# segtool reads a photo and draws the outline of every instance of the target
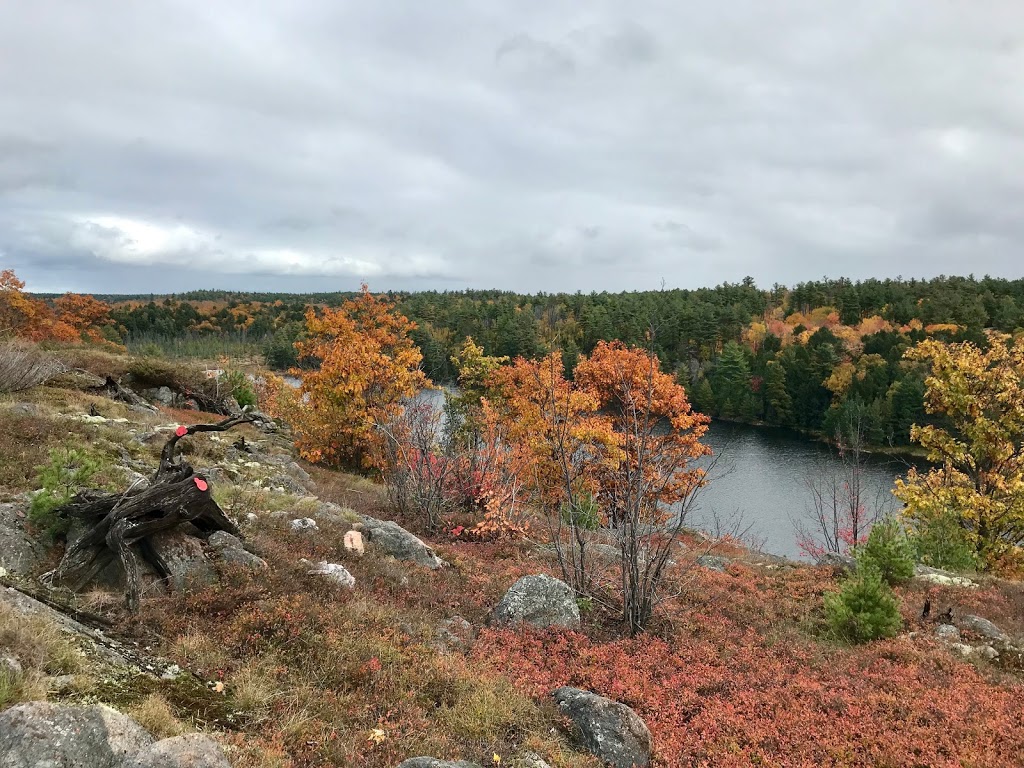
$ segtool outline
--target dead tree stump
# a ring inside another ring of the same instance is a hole
[[[208,479],[196,474],[191,466],[176,456],[177,443],[183,438],[199,432],[222,432],[254,419],[247,413],[243,413],[214,424],[202,424],[178,428],[162,449],[159,467],[148,486],[135,485],[122,493],[87,491],[79,494],[56,512],[61,518],[79,520],[87,526],[87,531],[66,551],[59,566],[43,578],[49,583],[76,591],[86,585],[113,561],[119,562],[125,574],[125,597],[129,611],[137,613],[142,588],[139,570],[141,560],[148,562],[162,578],[169,578],[169,569],[149,542],[149,537],[188,522],[205,534],[223,530],[239,537],[240,531],[213,499]]]

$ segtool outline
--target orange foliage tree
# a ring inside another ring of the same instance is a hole
[[[105,341],[99,329],[111,323],[109,305],[89,295],[67,293],[55,300],[54,304],[56,309],[58,322],[68,328],[79,338],[86,339],[95,343],[101,343]]]
[[[293,374],[304,377],[298,394],[302,406],[292,409],[292,421],[300,454],[309,461],[331,465],[367,468],[381,466],[384,438],[378,426],[391,422],[403,409],[403,402],[431,383],[419,368],[423,356],[408,336],[416,325],[395,311],[393,302],[374,296],[364,284],[359,296],[346,302],[337,309],[326,309],[319,313],[310,307],[306,316],[306,339],[296,344],[300,357],[319,363],[314,371],[294,370]]]
[[[24,293],[25,283],[18,278],[12,269],[0,271],[0,334],[9,335],[38,340],[36,337],[49,319],[48,309],[45,304]]]
[[[697,492],[705,483],[705,470],[694,465],[700,457],[710,455],[712,449],[700,442],[711,419],[693,411],[682,388],[673,377],[660,371],[660,362],[652,351],[627,347],[620,342],[599,342],[589,358],[582,358],[575,372],[576,383],[596,395],[601,413],[606,414],[621,445],[618,460],[598,468],[599,483],[607,503],[620,552],[624,619],[634,634],[644,629],[659,601],[658,586]]]
[[[25,282],[19,280],[13,270],[0,271],[0,335],[11,335],[37,342],[42,341],[77,342],[88,340],[95,343],[107,343],[100,331],[101,326],[110,324],[110,306],[89,296],[68,293],[54,301],[56,313],[44,302],[24,293]]]
[[[564,577],[576,591],[588,595],[594,588],[590,553],[595,529],[606,526],[613,534],[621,555],[620,595],[624,620],[634,634],[645,629],[659,601],[658,587],[696,493],[705,481],[704,470],[693,464],[711,450],[700,442],[710,419],[692,411],[682,387],[672,377],[661,372],[658,358],[648,350],[627,347],[619,342],[599,343],[589,358],[580,358],[572,383],[564,378],[560,354],[553,353],[541,361],[516,360],[513,365],[496,370],[490,380],[499,397],[496,406],[506,426],[506,438],[530,454],[532,461],[532,482],[538,502],[552,524],[552,538]]]
[[[490,376],[489,385],[495,396],[487,405],[488,422],[495,428],[501,428],[510,451],[525,458],[534,502],[551,523],[552,540],[566,581],[580,594],[592,592],[591,533],[603,521],[598,519],[595,502],[600,493],[597,468],[600,464],[618,459],[618,438],[612,433],[610,419],[598,413],[599,402],[594,393],[565,379],[561,354],[554,352],[540,361],[517,358],[512,365],[499,368]]]

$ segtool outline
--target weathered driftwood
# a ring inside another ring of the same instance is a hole
[[[151,410],[156,410],[150,403],[129,388],[121,386],[118,382],[108,375],[105,379],[104,384],[88,388],[91,392],[104,395],[116,401]]]
[[[130,388],[120,384],[110,376],[106,376],[104,384],[89,389],[93,392],[104,395],[116,401],[155,410],[154,406]],[[211,396],[202,391],[189,387],[181,388],[180,396],[186,400],[190,400],[194,402],[197,408],[203,412],[226,416],[235,415],[227,404],[226,399]]]
[[[179,428],[163,447],[159,466],[148,486],[136,485],[121,493],[87,491],[79,494],[56,512],[61,518],[79,520],[87,526],[87,531],[68,548],[59,566],[47,576],[48,583],[77,590],[85,586],[113,561],[119,561],[125,575],[126,602],[130,611],[137,612],[141,593],[140,561],[148,562],[163,579],[169,576],[169,569],[148,541],[152,535],[188,523],[203,532],[225,531],[237,536],[241,533],[213,499],[208,479],[196,474],[191,466],[176,456],[177,443],[184,437],[200,432],[222,432],[253,419],[248,413],[243,413],[214,424],[202,424]]]

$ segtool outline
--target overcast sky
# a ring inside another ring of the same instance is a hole
[[[164,292],[200,288],[349,291],[364,279],[375,289],[492,287],[536,291],[697,287],[752,276],[763,286],[828,276],[1022,275],[1024,232],[1024,2],[984,0],[732,0],[620,0],[408,1],[278,0],[1,0],[0,5],[0,267],[13,267],[33,291]]]

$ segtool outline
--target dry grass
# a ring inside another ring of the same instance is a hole
[[[368,478],[329,470],[314,465],[302,464],[316,484],[318,497],[325,501],[329,501],[345,507],[354,509],[362,513],[370,514],[381,511],[386,504],[386,492],[382,485],[375,483]]]
[[[0,393],[12,393],[27,390],[40,385],[60,374],[66,370],[64,363],[53,355],[41,350],[34,344],[17,340],[0,341]]]
[[[78,671],[82,664],[82,654],[76,646],[66,638],[57,625],[44,618],[27,615],[5,603],[0,603],[0,647],[18,659],[26,670],[35,669],[50,674],[71,674]]]
[[[167,738],[181,735],[188,732],[188,728],[176,717],[168,701],[159,694],[151,694],[129,709],[127,713],[132,717],[145,729],[159,739]]]
[[[16,676],[7,668],[0,666],[0,709],[20,701],[41,700],[47,697],[46,676],[76,673],[82,666],[83,657],[78,648],[62,634],[58,626],[46,619],[25,614],[0,601],[0,655],[14,657],[20,664],[24,673]]]
[[[127,371],[132,359],[126,354],[108,351],[94,346],[82,345],[77,345],[57,350],[56,354],[64,361],[68,368],[75,370],[81,370],[93,375],[103,378],[109,375],[116,380],[120,379]]]

